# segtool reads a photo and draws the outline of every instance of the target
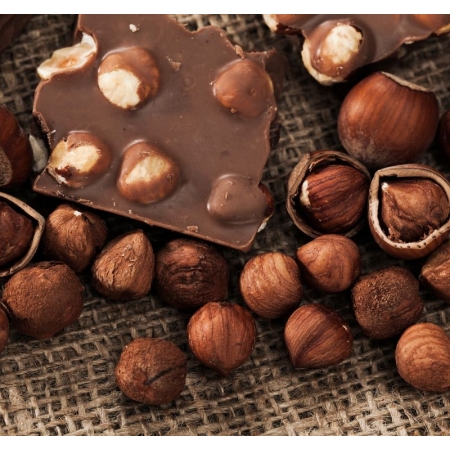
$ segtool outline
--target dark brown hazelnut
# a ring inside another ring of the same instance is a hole
[[[226,296],[228,291],[229,273],[227,262],[215,248],[203,242],[191,239],[180,238],[169,242],[156,253],[155,280],[157,290],[163,301],[176,308],[183,310],[197,309],[207,303],[222,301]]]
[[[3,302],[6,306],[11,316],[11,325],[20,333],[39,339],[48,339],[78,319],[83,309],[83,286],[73,270],[64,263],[52,261],[53,262],[42,262],[25,268],[14,275],[5,285],[3,293]]]
[[[375,173],[370,186],[369,203],[369,225],[373,236],[378,245],[387,253],[393,256],[405,259],[414,259],[422,257],[430,253],[440,245],[450,232],[450,184],[444,176],[432,168],[424,165],[414,164],[408,164],[381,169]]]
[[[450,157],[450,110],[447,110],[441,117],[439,124],[438,131],[438,139],[440,148],[445,152],[448,157]]]
[[[401,334],[404,330],[418,321],[423,311],[423,302],[419,295],[419,281],[406,269],[395,266],[372,272],[359,278],[351,290],[354,314],[364,333],[369,337],[375,339],[387,339]]]
[[[450,303],[450,241],[447,240],[431,253],[422,268],[419,278],[420,283],[428,289],[435,295],[440,298],[445,300]]]
[[[434,93],[426,89],[384,72],[377,72],[364,79],[351,89],[344,100],[339,113],[338,122],[338,133],[342,144],[349,154],[361,162],[370,169],[377,169],[393,165],[403,164],[415,161],[429,148],[435,136],[439,119],[439,107],[437,99]]]
[[[289,318],[286,324],[284,336],[292,364],[296,368],[324,368],[338,364],[348,358],[352,352],[353,342],[353,337],[349,327],[336,311],[323,305],[317,304],[307,304],[297,309]]]
[[[340,152],[324,150],[310,153],[303,156],[290,175],[288,183],[287,210],[294,223],[298,228],[309,236],[314,238],[323,234],[342,234],[349,237],[357,233],[363,225],[366,214],[366,208],[370,179],[370,175],[366,168],[353,158]]]
[[[256,324],[250,312],[239,305],[226,302],[212,302],[205,305],[192,316],[188,324],[187,331],[189,345],[196,358],[208,367],[216,371],[223,376],[227,376],[234,370],[242,365],[250,356],[256,344]]]
[[[97,215],[93,213],[68,204],[61,204],[48,216],[42,240],[43,251],[47,258],[64,262],[72,268],[77,273],[82,272],[90,263],[103,246],[106,240],[108,231],[105,222]]]
[[[5,105],[0,105],[0,188],[11,188],[23,184],[31,174],[33,159],[32,151],[27,137],[12,112]]]
[[[342,235],[328,234],[320,236],[299,248],[296,254],[303,281],[312,287],[326,293],[334,293],[341,292],[349,288],[354,282],[359,275],[361,269],[359,247],[350,239]]]
[[[299,306],[303,293],[303,289],[300,278],[300,272],[297,264],[294,259],[280,252],[268,252],[251,258],[245,265],[240,276],[240,291],[247,305],[257,314],[261,317],[270,319],[282,317],[294,309]]]
[[[125,347],[115,368],[115,375],[118,387],[128,397],[135,401],[152,405],[160,405],[173,401],[184,390],[187,371],[186,357],[179,348],[169,341],[157,338],[137,338]]]
[[[0,352],[2,352],[6,346],[9,336],[9,323],[8,318],[5,312],[0,305]]]
[[[117,237],[107,244],[92,265],[92,281],[96,290],[106,298],[112,300],[131,300],[141,298],[150,291],[154,275],[154,255],[151,243],[142,230],[136,230],[124,234]]]
[[[434,392],[444,392],[450,390],[450,338],[442,328],[437,325],[430,323],[419,323],[410,327],[403,333],[398,342],[395,353],[396,364],[400,375],[405,381],[420,390]]]

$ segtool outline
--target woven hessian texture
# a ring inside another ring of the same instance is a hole
[[[12,332],[7,347],[0,356],[0,435],[372,435],[450,435],[450,392],[442,394],[424,393],[406,384],[397,373],[394,357],[396,340],[372,341],[363,335],[352,314],[348,293],[327,296],[306,288],[303,303],[319,302],[335,308],[349,324],[355,339],[352,357],[335,367],[322,370],[296,370],[291,366],[283,339],[284,320],[257,320],[257,343],[251,359],[225,379],[195,360],[187,345],[186,326],[190,316],[165,305],[153,291],[148,297],[128,302],[108,302],[93,290],[88,269],[82,276],[86,289],[85,307],[79,320],[52,339],[40,341]],[[299,58],[298,52],[283,36],[275,36],[264,24],[260,15],[248,16],[223,15],[195,16],[178,17],[192,29],[210,24],[221,27],[235,43],[247,50],[263,50],[275,47],[289,59],[290,67],[284,92],[278,105],[282,127],[280,143],[269,159],[263,179],[274,195],[277,210],[265,229],[258,235],[252,251],[245,255],[234,250],[221,249],[231,268],[229,300],[243,304],[238,287],[238,278],[244,264],[250,257],[263,252],[277,250],[293,256],[297,248],[310,240],[294,227],[285,209],[286,182],[290,172],[304,153],[321,149],[342,149],[337,136],[337,115],[346,87],[329,88],[320,85],[308,75]],[[144,336],[163,337],[179,346],[188,357],[188,374],[185,388],[174,402],[160,407],[143,405],[127,399],[115,385],[114,368],[124,346],[135,338]],[[56,49],[70,44],[74,16],[34,16],[19,38],[0,57],[0,101],[13,110],[26,130],[30,130],[33,95],[37,82],[36,67]],[[414,45],[403,59],[388,67],[391,72],[434,91],[439,99],[441,113],[450,107],[450,34]],[[374,243],[367,226],[354,239],[361,250],[363,273],[393,265],[405,266],[418,276],[423,260],[406,262],[388,256]],[[421,320],[438,324],[450,334],[450,305],[421,290],[425,305]],[[132,228],[143,228],[157,250],[175,234],[104,214],[113,235]],[[450,175],[450,162],[438,152],[436,143],[420,161]],[[47,215],[57,201],[30,193],[26,185],[17,195],[27,198],[34,207]]]

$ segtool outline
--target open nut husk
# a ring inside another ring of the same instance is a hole
[[[0,277],[4,277],[9,276],[17,272],[26,266],[30,262],[37,250],[42,235],[44,230],[45,220],[43,216],[42,216],[29,206],[20,200],[10,195],[0,192],[0,202],[4,202],[16,212],[31,221],[32,228],[33,228],[30,239],[26,245],[26,249],[15,259],[9,263],[0,267]],[[15,230],[15,233],[20,233],[21,231]],[[6,239],[9,239],[7,235]]]
[[[324,234],[339,234],[350,237],[356,234],[363,226],[366,218],[366,207],[368,191],[371,177],[369,172],[360,162],[343,152],[328,150],[321,150],[304,155],[292,171],[288,181],[288,191],[286,204],[287,210],[292,220],[297,227],[308,236],[315,238]],[[313,176],[314,182],[307,183]],[[325,172],[331,168],[331,172]]]
[[[417,259],[427,255],[437,248],[446,238],[450,232],[450,184],[444,176],[433,168],[419,164],[404,164],[380,169],[375,173],[370,186],[368,213],[369,226],[373,236],[378,245],[388,254],[395,257],[405,259]],[[413,228],[423,227],[420,237],[405,239]],[[422,187],[424,182],[434,187],[432,193]],[[389,186],[397,186],[392,190]]]

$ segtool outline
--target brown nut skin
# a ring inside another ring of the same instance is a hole
[[[62,262],[54,261],[47,261],[26,267],[12,276],[5,286],[3,294],[3,302],[6,306],[11,316],[11,326],[21,333],[39,339],[48,339],[78,319],[83,309],[83,295],[84,289],[80,281],[72,269]]]
[[[6,314],[0,305],[0,352],[1,352],[5,349],[9,336],[9,323],[8,318]]]
[[[306,284],[322,292],[329,293],[336,293],[344,291],[352,285],[359,275],[361,270],[360,253],[357,245],[350,239],[341,235],[330,234],[320,236],[299,248],[296,253],[297,260],[299,264],[302,278]]]
[[[430,323],[419,323],[410,327],[403,333],[398,342],[395,353],[395,359],[400,376],[408,383],[420,390],[434,392],[444,392],[450,390],[450,338],[442,328],[437,325]]]
[[[353,344],[353,337],[349,327],[336,311],[323,305],[317,304],[307,304],[297,309],[289,318],[286,324],[284,336],[292,364],[296,369],[305,368],[324,368],[339,364],[351,355]]]
[[[173,401],[184,390],[187,371],[186,357],[179,348],[169,341],[157,338],[137,338],[125,347],[115,368],[115,374],[117,385],[125,395],[135,401],[151,405],[160,405]]]
[[[15,261],[23,255],[29,247],[34,233],[34,228],[31,220],[27,217],[17,212],[13,209],[5,202],[0,201],[0,268]]]
[[[171,306],[181,310],[190,310],[197,309],[209,302],[217,302],[222,300],[228,295],[229,269],[226,261],[216,249],[206,243],[192,239],[180,238],[169,242],[157,252],[155,260],[155,280],[156,288],[162,300]]]
[[[242,365],[250,356],[256,344],[256,324],[250,312],[239,305],[226,302],[212,302],[206,304],[193,315],[188,323],[187,332],[189,346],[197,359],[206,366],[218,372],[221,376],[226,377],[234,370]]]
[[[31,173],[33,160],[32,150],[27,137],[12,112],[4,105],[0,105],[0,188],[9,189],[21,185],[27,180]]]
[[[442,244],[433,252],[429,256],[422,268],[419,278],[419,282],[436,296],[450,303],[450,241],[448,240]]]
[[[256,314],[263,318],[272,319],[282,317],[290,312],[294,309],[299,306],[303,293],[303,289],[300,277],[300,271],[297,264],[294,259],[280,252],[268,252],[251,258],[245,265],[240,276],[240,292],[246,303]]]
[[[450,159],[450,110],[443,113],[439,122],[438,133],[438,139],[440,148],[444,151]]]
[[[104,245],[106,240],[108,231],[105,222],[97,215],[93,213],[68,204],[61,204],[48,216],[42,240],[43,252],[47,258],[64,262],[77,273],[79,273],[86,269],[96,255]]]
[[[365,335],[374,339],[385,339],[397,336],[420,319],[423,309],[423,302],[419,295],[419,282],[408,270],[400,267],[393,266],[388,268],[372,272],[359,278],[356,282],[351,291],[354,314]]]
[[[435,93],[384,72],[377,72],[360,81],[346,96],[340,110],[338,120],[338,132],[341,143],[350,155],[357,159],[370,169],[377,169],[393,165],[409,163],[418,159],[430,146],[435,136],[439,119],[439,106]]]
[[[131,300],[138,299],[148,294],[150,290],[154,276],[154,255],[152,245],[142,230],[134,230],[134,231],[123,234],[110,241],[95,260],[92,266],[92,281],[95,288],[101,295],[110,300]]]

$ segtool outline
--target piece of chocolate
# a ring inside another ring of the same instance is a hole
[[[0,14],[0,52],[6,49],[14,40],[18,36],[30,19],[32,15],[18,14]]]
[[[246,53],[231,44],[220,29],[210,26],[192,33],[166,15],[80,15],[74,47],[59,50],[37,70],[43,79],[36,90],[34,112],[49,140],[52,152],[47,167],[37,179],[34,186],[35,191],[77,202],[241,250],[248,251],[258,230],[267,218],[268,208],[267,190],[260,186],[261,176],[270,151],[270,129],[277,112],[275,95],[287,66],[276,52]]]
[[[302,54],[303,63],[311,75],[322,84],[327,85],[344,81],[356,70],[368,64],[380,61],[392,55],[404,44],[426,39],[431,35],[439,35],[450,31],[450,14],[393,14],[389,15],[361,14],[348,15],[342,14],[313,15],[308,14],[269,14],[264,16],[266,23],[275,32],[292,36],[300,36],[305,38],[303,45]]]

